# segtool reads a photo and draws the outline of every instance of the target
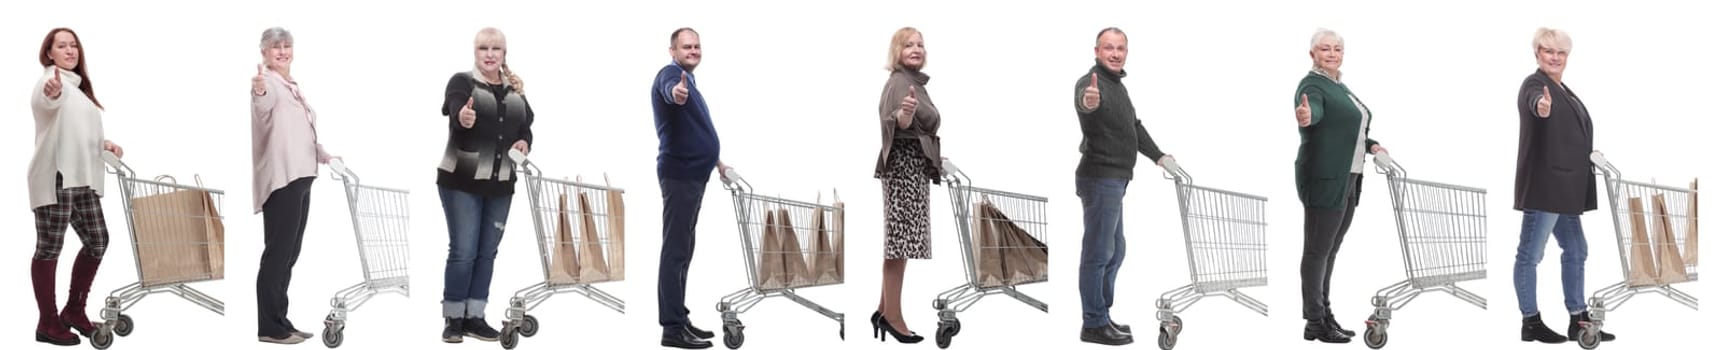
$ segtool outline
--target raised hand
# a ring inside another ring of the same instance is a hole
[[[45,96],[51,99],[58,99],[61,95],[63,86],[60,70],[57,66],[54,70],[54,78],[47,81],[44,85],[44,90],[43,92]]]
[[[1301,94],[1301,103],[1295,109],[1295,114],[1299,127],[1307,127],[1311,125],[1312,115],[1311,109],[1308,102],[1308,96],[1305,94]]]
[[[909,94],[903,98],[900,104],[900,110],[897,116],[897,120],[899,127],[907,127],[913,119],[919,103],[915,95],[915,87],[910,85]]]
[[[462,108],[459,112],[458,121],[463,128],[472,128],[476,120],[476,113],[473,109],[474,99],[469,97],[469,100]]]
[[[257,74],[252,80],[253,93],[260,96],[266,93],[265,76],[265,66],[259,63]]]
[[[685,104],[689,96],[689,90],[687,87],[687,76],[686,72],[682,72],[679,83],[673,87],[672,92],[673,102],[679,105]]]
[[[1550,117],[1552,106],[1551,94],[1547,84],[1543,89],[1543,93],[1536,102],[1536,112],[1538,117],[1542,118],[1546,118]]]
[[[1091,85],[1083,90],[1082,105],[1085,110],[1093,111],[1099,107],[1101,99],[1100,91],[1098,88],[1098,74],[1092,72],[1091,77]]]

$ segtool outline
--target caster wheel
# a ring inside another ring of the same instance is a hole
[[[940,349],[944,349],[950,346],[953,337],[960,331],[958,321],[954,320],[951,322],[942,322],[936,331],[936,344]]]
[[[1365,344],[1371,349],[1380,349],[1385,346],[1388,340],[1388,335],[1386,331],[1378,326],[1369,326],[1365,333]]]
[[[529,337],[535,336],[539,330],[539,322],[534,315],[526,315],[519,326],[519,331],[522,336]]]
[[[723,339],[724,345],[729,349],[737,349],[741,347],[745,339],[742,331],[739,329],[732,330],[732,327],[725,327],[723,331],[724,334]]]
[[[1581,348],[1589,350],[1597,348],[1600,344],[1601,340],[1601,329],[1595,325],[1587,325],[1582,328],[1578,341]]]
[[[959,334],[961,330],[961,321],[958,319],[953,319],[951,323],[951,332],[953,336]]]
[[[1183,319],[1176,315],[1171,318],[1170,322],[1174,326],[1173,329],[1172,335],[1176,344],[1176,336],[1182,333],[1183,328],[1184,329],[1182,320]]]
[[[1177,345],[1177,333],[1168,333],[1165,329],[1161,329],[1157,338],[1157,344],[1161,350],[1171,350]]]
[[[115,322],[113,330],[114,334],[122,337],[130,335],[134,329],[134,320],[128,315],[122,313]]]
[[[322,336],[322,341],[325,346],[329,348],[338,348],[343,342],[343,336],[344,332],[339,328],[330,327],[324,329]]]
[[[111,330],[110,330],[105,327],[98,327],[89,339],[93,347],[97,349],[108,349],[112,344],[114,339],[114,335]]]
[[[505,327],[505,331],[500,340],[501,345],[505,349],[513,349],[518,345],[521,333],[518,327]]]

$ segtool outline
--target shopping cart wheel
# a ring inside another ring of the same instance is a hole
[[[108,349],[112,344],[114,339],[114,335],[110,329],[104,326],[98,326],[94,333],[90,339],[92,346],[97,349]]]
[[[535,336],[539,329],[539,323],[535,316],[530,315],[526,315],[519,327],[521,336],[530,337]]]
[[[1159,330],[1159,334],[1157,338],[1157,344],[1161,350],[1171,350],[1177,345],[1177,333],[1169,333],[1165,328]]]
[[[1595,324],[1586,324],[1582,326],[1578,341],[1580,348],[1589,350],[1597,348],[1600,344],[1600,338],[1601,329]]]
[[[958,319],[953,319],[951,322],[951,332],[953,336],[959,334],[961,330],[961,321]]]
[[[1371,349],[1380,349],[1385,346],[1388,340],[1388,335],[1386,330],[1377,325],[1371,325],[1366,329],[1365,336],[1365,344]]]
[[[127,336],[132,333],[134,326],[134,320],[128,315],[122,313],[115,322],[113,330],[114,334],[122,337]]]
[[[344,339],[343,335],[344,333],[342,329],[338,327],[326,327],[323,332],[322,337],[322,341],[325,346],[329,348],[337,348],[342,344]]]
[[[1181,334],[1184,327],[1183,326],[1182,318],[1176,315],[1171,318],[1170,322],[1173,327],[1172,335],[1176,338],[1177,335]]]
[[[505,327],[505,331],[500,340],[501,345],[505,349],[514,349],[518,344],[521,334],[518,327]]]
[[[955,319],[949,322],[941,321],[935,335],[936,344],[940,349],[944,349],[950,346],[953,337],[957,334],[959,329],[957,323],[958,323]]]
[[[723,338],[724,345],[729,349],[737,349],[741,347],[745,339],[741,327],[740,328],[738,322],[735,327],[728,324],[723,328],[724,337]]]

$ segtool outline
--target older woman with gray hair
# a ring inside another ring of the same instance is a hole
[[[287,30],[277,27],[263,31],[260,44],[263,61],[251,83],[254,213],[263,213],[265,247],[259,266],[256,285],[259,342],[294,344],[310,339],[314,334],[298,330],[287,318],[288,304],[287,290],[302,243],[309,210],[311,184],[318,174],[319,166],[337,158],[328,154],[318,140],[316,132],[316,116],[291,74],[294,39]]]
[[[1523,212],[1522,226],[1515,257],[1513,281],[1522,319],[1521,340],[1527,342],[1561,343],[1579,337],[1582,322],[1590,322],[1584,297],[1584,265],[1588,249],[1580,219],[1581,213],[1598,209],[1596,178],[1590,170],[1592,165],[1589,156],[1593,149],[1593,128],[1589,112],[1577,95],[1562,79],[1572,42],[1564,31],[1539,27],[1531,44],[1538,69],[1523,80],[1517,96],[1520,133],[1515,182],[1514,209]],[[1536,300],[1537,265],[1552,234],[1561,250],[1561,280],[1566,310],[1570,315],[1569,326],[1565,337],[1543,324]],[[1614,341],[1615,335],[1600,332],[1601,341]]]
[[[1305,339],[1333,343],[1347,343],[1355,333],[1340,327],[1330,307],[1329,287],[1338,250],[1349,228],[1360,197],[1366,150],[1372,154],[1385,155],[1386,150],[1368,136],[1372,113],[1341,80],[1340,68],[1344,55],[1343,38],[1333,31],[1322,29],[1312,36],[1309,54],[1312,60],[1312,68],[1298,85],[1293,101],[1301,141],[1295,166],[1295,181],[1299,198],[1304,208],[1304,245],[1300,269]]]

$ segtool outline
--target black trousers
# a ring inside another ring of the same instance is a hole
[[[1348,180],[1347,198],[1343,210],[1330,210],[1306,208],[1304,219],[1304,247],[1300,265],[1303,318],[1307,320],[1321,320],[1331,315],[1329,289],[1333,268],[1339,248],[1351,224],[1358,201],[1362,179],[1361,174],[1352,174]]]
[[[273,191],[263,206],[264,236],[265,247],[259,266],[256,284],[258,335],[276,338],[286,338],[291,331],[297,330],[287,318],[288,304],[287,289],[291,280],[292,270],[300,253],[309,209],[311,184],[316,177],[304,177],[292,181],[287,186]]]

